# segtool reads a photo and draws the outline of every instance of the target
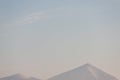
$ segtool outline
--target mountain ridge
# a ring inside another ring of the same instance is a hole
[[[86,64],[85,64],[81,66],[67,71],[60,74],[54,76],[50,78],[44,80],[118,80],[118,79],[109,74],[94,66],[88,63]],[[11,75],[6,77],[0,78],[0,80],[40,80],[42,79],[38,79],[34,77],[26,77],[18,73],[17,74]]]
[[[118,79],[103,71],[88,63],[86,64],[85,64],[81,66],[68,71],[62,73],[52,77],[47,80],[118,80]]]
[[[22,75],[18,73],[16,74],[15,74],[5,77],[0,78],[0,80],[40,80],[42,79],[38,79],[34,77],[28,77],[28,78],[23,75]]]

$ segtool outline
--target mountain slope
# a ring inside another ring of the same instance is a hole
[[[2,78],[0,78],[0,80],[24,80],[26,78],[24,76],[19,74],[16,74],[14,75]]]
[[[31,77],[26,79],[27,80],[41,80],[33,77]]]
[[[39,80],[41,79],[37,79],[33,77],[27,78],[22,75],[18,74],[14,74],[16,75],[7,76],[9,77],[0,78],[0,80]]]
[[[47,80],[118,80],[116,78],[106,73],[99,69],[98,69],[95,67],[89,64],[86,64],[82,66],[75,69],[71,70],[67,72],[65,72],[59,75],[57,75]]]

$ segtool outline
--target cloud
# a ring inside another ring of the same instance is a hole
[[[74,11],[78,11],[77,10],[69,6],[67,7],[63,6],[65,7],[60,7],[47,10],[38,12],[31,13],[21,16],[18,17],[14,20],[9,21],[2,24],[3,27],[14,27],[27,25],[32,24],[38,21],[41,21],[46,20],[50,18],[50,19],[53,18],[51,19],[56,18],[62,18],[63,16],[63,18],[67,16],[71,16],[76,15]]]
[[[40,20],[44,20],[48,18],[48,16],[43,12],[39,12],[37,13],[33,13],[18,19],[19,20],[16,20],[14,24],[17,25],[24,25],[31,24]]]
[[[35,13],[26,14],[28,15],[18,17],[14,20],[8,21],[9,22],[4,22],[1,24],[0,22],[0,26],[3,26],[1,28],[5,29],[3,28],[9,28],[14,27],[27,25],[32,24],[38,21],[42,21],[48,19],[49,15],[45,12],[33,12]]]
[[[17,19],[5,22],[1,23],[0,24],[1,28],[0,26],[0,37],[4,37],[10,35],[8,33],[11,31],[9,30],[13,31],[11,30],[15,28],[15,27],[28,25],[31,24],[32,24],[38,21],[42,21],[48,19],[48,14],[44,12],[35,12],[37,13],[32,13],[25,16],[19,17]]]
[[[38,21],[48,20],[46,19],[50,18],[54,18],[64,16],[69,16],[67,15],[71,13],[68,13],[66,10],[65,12],[66,8],[65,10],[62,6],[62,8],[57,8],[49,10],[47,10],[43,12],[35,12],[30,14],[24,15],[26,16],[19,17],[14,21],[9,21],[11,22],[3,25],[8,27],[9,25],[10,27],[13,26],[19,26],[32,24]]]

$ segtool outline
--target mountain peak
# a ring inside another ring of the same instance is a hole
[[[76,68],[72,70],[77,70],[80,71],[78,70],[82,71],[80,70],[86,71],[93,70],[97,69],[97,68],[89,63],[87,63],[77,68]]]
[[[41,80],[34,77],[31,77],[26,80]]]
[[[25,76],[19,73],[17,73],[11,76],[8,77],[19,79],[22,79],[27,78]]]
[[[118,80],[116,78],[110,75],[99,69],[88,63],[86,64],[85,64],[79,67],[66,72],[62,73],[59,75],[57,75],[47,80]]]
[[[11,76],[21,77],[24,77],[22,74],[18,73],[15,74]]]
[[[89,67],[93,66],[89,63],[87,63],[82,66],[84,67]],[[81,65],[80,67],[82,67]]]
[[[18,73],[17,74],[11,75],[10,76],[1,78],[0,80],[24,80],[26,78],[24,76]]]
[[[33,77],[30,77],[28,78],[18,73],[10,76],[9,76],[1,78],[0,79],[1,80],[41,80]]]

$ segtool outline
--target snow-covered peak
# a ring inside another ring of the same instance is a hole
[[[92,65],[87,63],[88,64],[83,65],[79,67],[66,72],[60,74],[53,77],[47,80],[118,80],[116,78],[112,76],[97,68]]]

